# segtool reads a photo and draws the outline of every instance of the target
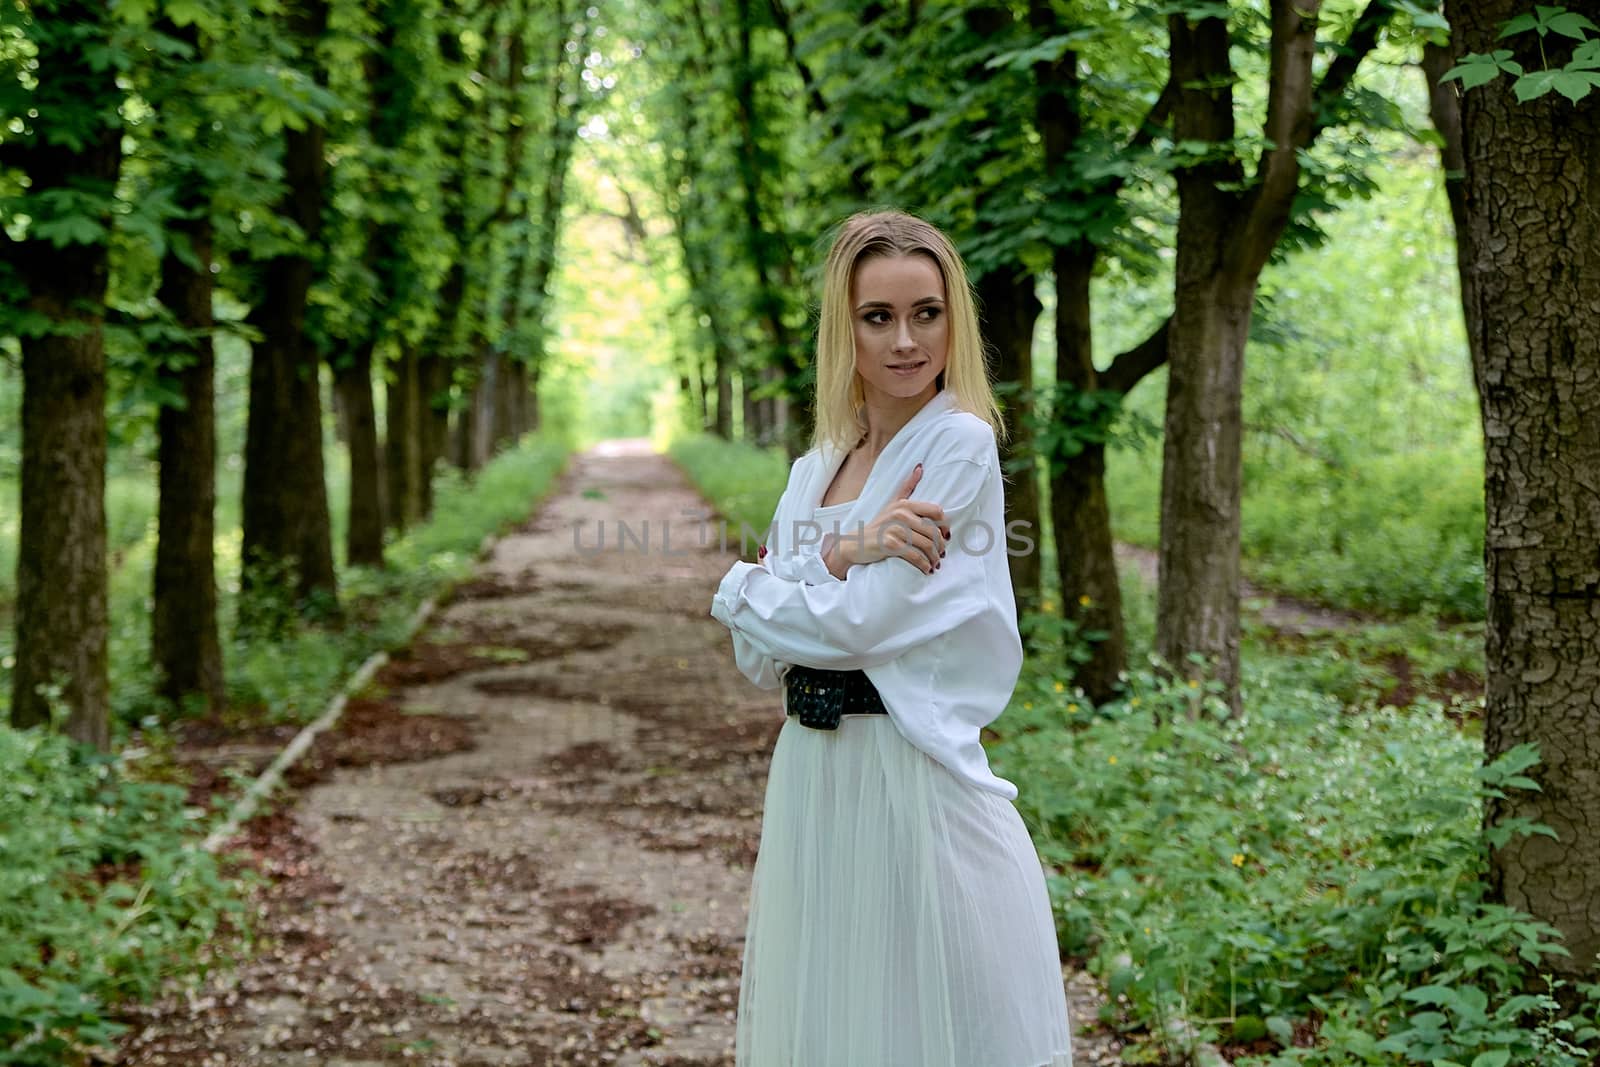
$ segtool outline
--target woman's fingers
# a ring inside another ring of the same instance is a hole
[[[902,485],[895,499],[905,499],[909,497],[915,486],[919,482],[922,472],[922,464],[919,462]]]
[[[921,521],[910,523],[896,520],[891,527],[900,543],[892,547],[890,554],[906,559],[925,573],[929,573],[938,568],[943,551],[943,539],[935,536],[936,527]]]

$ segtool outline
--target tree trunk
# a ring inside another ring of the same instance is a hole
[[[1074,679],[1097,704],[1114,697],[1127,663],[1121,597],[1104,482],[1104,445],[1090,441],[1077,455],[1049,457],[1050,503],[1063,616],[1085,631],[1103,634],[1089,646],[1089,659],[1075,669]],[[1093,358],[1089,285],[1099,250],[1084,236],[1057,242],[1051,258],[1056,290],[1055,334],[1056,338],[1055,377],[1057,388],[1092,394],[1100,388]],[[1069,50],[1056,60],[1035,63],[1034,72],[1039,91],[1036,120],[1043,140],[1044,165],[1049,178],[1070,188],[1052,207],[1085,217],[1093,191],[1072,181],[1070,153],[1078,148],[1084,131],[1077,54]],[[1042,38],[1067,31],[1053,5],[1040,0],[1030,3],[1030,27]],[[1067,415],[1058,404],[1055,421],[1083,418],[1076,410]]]
[[[349,355],[333,362],[334,393],[346,414],[350,471],[346,557],[349,566],[385,567],[383,535],[385,530],[384,469],[378,446],[376,417],[372,387],[372,344],[367,340]]]
[[[420,387],[418,368],[414,352],[403,349],[393,362],[387,386],[385,440],[385,465],[388,490],[388,511],[386,518],[390,528],[403,532],[414,524],[421,516],[421,496],[418,474],[420,467],[419,443]]]
[[[1441,156],[1446,194],[1456,238],[1458,278],[1469,337],[1479,329],[1475,307],[1466,298],[1473,280],[1468,266],[1476,259],[1470,247],[1471,227],[1466,205],[1465,154],[1462,138],[1461,102],[1456,85],[1438,80],[1455,64],[1453,46],[1425,43],[1421,65],[1428,91],[1431,118],[1443,141]],[[1480,354],[1473,351],[1471,361],[1478,395],[1483,396]]]
[[[1314,87],[1312,64],[1320,0],[1271,0],[1272,34],[1264,149],[1247,192],[1236,192],[1244,170],[1233,150],[1219,146],[1214,157],[1176,169],[1179,209],[1174,311],[1167,333],[1169,376],[1162,475],[1157,650],[1178,674],[1193,679],[1203,672],[1199,659],[1224,686],[1228,706],[1239,711],[1240,441],[1244,352],[1259,275],[1287,224],[1299,180],[1299,153],[1316,138],[1318,105],[1341,93],[1394,7],[1374,2],[1363,14],[1320,85]],[[1172,81],[1176,90],[1174,141],[1230,146],[1235,130],[1227,21],[1206,17],[1193,23],[1176,13],[1169,17]]]
[[[509,436],[510,444],[514,447],[520,442],[527,429],[529,388],[528,364],[521,359],[508,359],[507,369],[508,393],[508,420],[511,432]]]
[[[1164,443],[1158,583],[1158,651],[1185,678],[1202,674],[1186,657],[1197,653],[1209,659],[1228,693],[1231,709],[1238,711],[1241,448],[1242,359],[1250,318],[1250,302],[1232,306],[1203,263],[1215,246],[1205,245],[1205,226],[1180,224],[1177,293],[1168,357],[1169,374]]]
[[[1051,464],[1050,503],[1063,616],[1076,622],[1083,632],[1102,634],[1090,644],[1089,658],[1074,671],[1074,680],[1096,704],[1114,698],[1127,665],[1123,609],[1105,486],[1105,445],[1090,440],[1077,455]],[[1097,391],[1100,383],[1092,360],[1090,320],[1090,281],[1096,252],[1086,241],[1055,249],[1057,384],[1085,394]]]
[[[1242,170],[1231,158],[1177,170],[1180,210],[1177,241],[1174,311],[1168,342],[1169,376],[1164,430],[1159,559],[1157,651],[1184,677],[1200,675],[1190,656],[1206,657],[1236,711],[1239,662],[1239,580],[1243,349],[1248,330],[1255,277],[1240,309],[1236,285],[1224,273],[1223,248],[1236,204],[1218,186],[1241,178]],[[1234,120],[1227,21],[1211,17],[1191,26],[1182,15],[1171,15],[1172,76],[1181,86],[1173,120],[1175,139],[1219,143],[1233,138]],[[1221,86],[1210,91],[1195,85],[1202,81]]]
[[[472,399],[475,409],[472,422],[474,432],[471,444],[470,470],[480,469],[492,454],[496,431],[496,400],[500,387],[498,358],[480,349],[480,353],[477,357],[477,379],[473,388]]]
[[[104,305],[109,275],[108,239],[59,246],[36,235],[37,218],[21,243],[3,242],[13,273],[27,288],[27,308],[52,325],[51,332],[21,337],[23,390],[15,617],[15,659],[12,677],[11,721],[20,728],[50,722],[50,688],[58,684],[67,711],[66,734],[103,750],[109,747],[109,706],[105,481],[106,459]],[[88,62],[86,46],[104,47],[111,32],[110,16],[94,3],[60,3],[51,17],[81,26],[82,37],[56,31],[38,36],[31,97],[34,130],[11,147],[31,182],[28,201],[75,188],[100,196],[108,206],[121,170],[121,90],[112,69]],[[46,136],[71,123],[76,125],[73,147]],[[106,209],[94,221],[108,233],[115,221]]]
[[[452,459],[457,468],[469,475],[477,469],[474,444],[478,436],[478,385],[474,384],[466,390],[465,401],[456,411],[452,440]]]
[[[1029,423],[1033,408],[1031,396],[1033,377],[1032,347],[1035,327],[1043,306],[1036,295],[1034,277],[1019,267],[1010,270],[994,269],[974,283],[979,298],[981,334],[997,350],[993,376],[1000,383],[1017,383],[1025,392],[1001,396],[1004,416],[1012,433],[1000,452],[1005,474],[1006,524],[1019,523],[1019,533],[1034,541],[1031,550],[1007,556],[1018,614],[1038,610],[1042,597],[1042,527],[1033,431]]]
[[[104,504],[106,443],[104,349],[98,314],[64,313],[73,288],[85,301],[104,294],[106,271],[89,265],[85,245],[67,247],[84,271],[73,278],[41,271],[30,277],[34,310],[58,309],[57,321],[72,319],[90,326],[91,331],[77,337],[28,338],[23,347],[21,514],[16,589],[16,661],[13,677],[12,722],[21,728],[49,721],[49,707],[40,688],[61,682],[61,698],[70,711],[65,730],[75,739],[106,749],[109,744],[108,706],[106,522]],[[37,267],[47,267],[45,255],[28,257]]]
[[[758,383],[755,369],[741,367],[738,371],[740,390],[740,399],[742,439],[748,443],[760,444],[762,429],[754,393]]]
[[[420,413],[423,424],[422,443],[421,512],[424,519],[431,518],[434,508],[433,473],[438,461],[445,458],[449,443],[450,405],[450,392],[452,373],[451,361],[439,355],[419,356],[420,385],[422,392]]]
[[[172,373],[184,406],[162,405],[158,418],[158,536],[153,578],[151,658],[158,693],[179,708],[198,696],[212,713],[225,705],[223,662],[219,635],[215,561],[216,458],[214,344],[209,332],[213,328],[212,233],[209,191],[194,174],[187,206],[196,216],[172,223],[173,237],[186,241],[201,268],[190,267],[171,246],[163,259],[158,298],[184,328],[208,333],[182,346],[181,362]]]
[[[758,409],[757,413],[758,423],[761,428],[760,442],[764,445],[781,442],[787,430],[787,421],[779,416],[781,393],[771,392],[757,400]],[[782,376],[777,368],[769,365],[762,368],[760,378],[762,386],[769,387]]]
[[[535,364],[529,368],[526,385],[527,391],[525,406],[528,432],[535,433],[541,430],[543,426],[539,387],[539,378],[542,364]]]
[[[1530,772],[1541,791],[1514,790],[1485,809],[1489,827],[1522,817],[1551,827],[1559,837],[1517,836],[1492,854],[1490,884],[1501,900],[1559,928],[1572,957],[1549,956],[1543,965],[1566,975],[1595,975],[1600,932],[1600,754],[1594,726],[1600,719],[1600,511],[1600,226],[1594,207],[1600,196],[1600,93],[1575,104],[1557,93],[1518,103],[1510,79],[1503,76],[1459,98],[1466,229],[1459,244],[1469,342],[1477,373],[1485,447],[1485,560],[1487,589],[1485,757],[1492,760],[1520,743],[1536,743],[1542,762]],[[1512,47],[1527,70],[1543,65],[1536,40],[1530,33],[1497,40],[1500,23],[1522,13],[1524,5],[1507,0],[1447,0],[1446,9],[1461,54]],[[1545,43],[1552,66],[1566,62],[1572,45],[1552,34]],[[1570,7],[1600,19],[1600,7],[1591,0]]]
[[[262,335],[252,354],[242,510],[241,620],[247,629],[256,623],[261,594],[287,569],[298,608],[304,612],[316,602],[336,612],[336,586],[323,456],[319,359],[305,335],[305,315],[314,269],[309,253],[289,252],[263,263],[261,294],[247,319]],[[310,122],[302,130],[287,129],[284,165],[288,188],[275,210],[301,227],[308,251],[320,239],[327,180],[323,128]],[[327,0],[310,0],[288,18],[290,30],[310,57],[327,27]],[[326,82],[320,68],[314,76]]]
[[[487,359],[490,372],[485,377],[488,390],[486,397],[488,422],[491,429],[484,458],[493,457],[515,439],[514,419],[514,385],[509,358],[504,355],[489,355]]]

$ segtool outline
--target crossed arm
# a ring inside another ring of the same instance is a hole
[[[844,579],[836,578],[816,556],[807,560],[798,579],[781,578],[760,564],[737,562],[723,579],[713,599],[711,614],[731,630],[738,668],[759,688],[778,688],[789,664],[831,669],[860,669],[887,662],[979,614],[987,604],[983,560],[964,549],[965,544],[992,546],[1004,531],[969,532],[977,519],[977,498],[992,469],[989,461],[962,457],[945,459],[926,467],[913,497],[941,505],[951,532],[950,548],[940,568],[929,575],[899,556],[850,567]],[[848,538],[856,532],[842,528],[840,538]]]

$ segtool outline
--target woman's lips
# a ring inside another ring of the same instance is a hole
[[[902,375],[910,375],[921,369],[928,362],[925,360],[919,360],[908,363],[896,364],[889,364],[887,368],[896,373]]]

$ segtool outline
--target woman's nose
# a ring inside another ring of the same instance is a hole
[[[897,332],[895,346],[897,350],[912,348],[913,344],[909,330],[909,324],[903,321],[900,326]]]

